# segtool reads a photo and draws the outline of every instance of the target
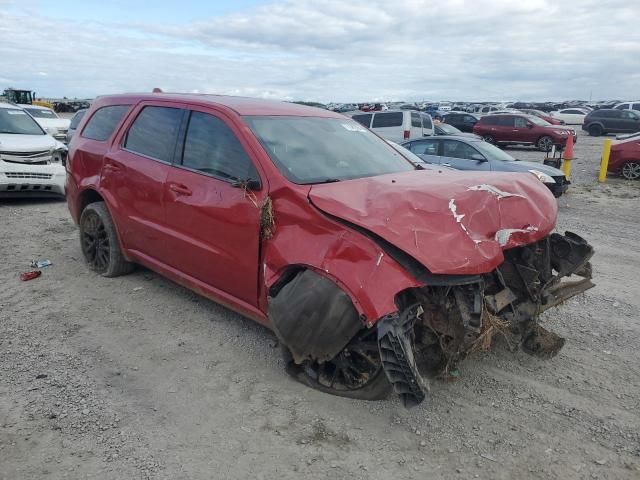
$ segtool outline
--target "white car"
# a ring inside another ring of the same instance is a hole
[[[47,134],[39,124],[21,108],[11,104],[0,103],[0,197],[45,196],[64,196],[66,173],[64,164],[66,159],[67,147]]]
[[[631,110],[640,111],[640,100],[638,101],[625,102],[617,104],[612,108],[619,110]]]
[[[585,116],[587,115],[587,111],[579,108],[568,108],[550,112],[551,117],[564,121],[568,125],[582,125],[584,121]]]
[[[382,112],[379,111],[353,114],[351,118],[367,128],[369,128],[383,138],[397,143],[411,139],[433,135],[433,124],[431,116],[423,112],[407,110],[390,110]]]
[[[64,141],[70,124],[70,120],[61,118],[52,110],[49,108],[33,105],[18,105],[22,108],[38,122],[45,130],[49,134],[58,140]]]

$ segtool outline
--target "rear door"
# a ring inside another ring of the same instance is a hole
[[[446,139],[442,141],[442,155],[440,164],[444,166],[449,166],[456,169],[463,170],[473,170],[490,171],[490,164],[482,154],[470,145],[462,141]]]
[[[621,122],[625,132],[635,132],[639,130],[640,125],[640,112],[636,112],[632,110],[621,111]]]
[[[492,134],[497,142],[518,142],[517,137],[515,129],[514,117],[510,115],[496,115],[495,125],[492,125]]]
[[[115,146],[105,157],[101,176],[101,189],[109,199],[109,203],[118,213],[118,223],[121,238],[126,248],[164,263],[168,254],[164,207],[164,184],[174,157],[177,137],[185,112],[184,105],[164,102],[143,102],[136,107],[129,119],[129,125],[120,133]]]
[[[267,185],[263,183],[252,159],[252,153],[236,124],[225,114],[204,108],[195,107],[189,112],[184,132],[181,136],[178,159],[167,175],[164,196],[166,203],[166,220],[170,233],[169,244],[172,251],[171,260],[172,266],[200,282],[213,287],[253,306],[258,304],[258,276],[260,237],[260,208],[267,193]],[[250,189],[246,186],[250,180],[260,185],[260,189]]]
[[[411,138],[406,136],[404,133],[403,124],[404,112],[376,112],[373,117],[371,129],[384,138],[398,143]]]

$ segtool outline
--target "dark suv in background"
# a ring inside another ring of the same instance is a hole
[[[453,126],[463,132],[473,132],[474,125],[478,122],[480,117],[476,115],[468,113],[458,112],[451,112],[453,113],[448,113],[443,117],[443,121],[448,124]]]
[[[585,118],[582,129],[588,132],[592,136],[598,136],[609,133],[632,133],[640,131],[640,113],[633,110],[605,109],[591,111]]]
[[[573,134],[574,144],[577,138],[575,131],[569,127],[552,125],[538,117],[522,114],[499,114],[483,116],[473,128],[474,133],[481,136],[487,142],[498,145],[534,145],[542,151],[549,151],[554,146],[565,146],[568,136]]]

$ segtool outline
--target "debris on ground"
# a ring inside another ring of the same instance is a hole
[[[53,265],[52,261],[48,260],[32,260],[30,264],[31,268],[43,268]]]
[[[19,278],[23,281],[29,281],[34,279],[38,277],[42,274],[42,272],[38,270],[34,270],[36,271],[30,271],[21,273]]]

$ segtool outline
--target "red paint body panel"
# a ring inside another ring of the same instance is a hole
[[[130,259],[268,326],[267,291],[289,267],[300,265],[322,273],[342,287],[368,325],[397,310],[394,299],[399,291],[421,285],[373,240],[325,214],[344,219],[378,234],[415,258],[434,273],[463,274],[489,272],[502,262],[502,249],[538,240],[548,234],[555,224],[556,204],[548,189],[530,174],[467,174],[459,172],[435,175],[427,170],[312,186],[294,185],[282,175],[243,120],[241,115],[281,115],[344,118],[336,113],[288,103],[232,97],[160,94],[131,94],[97,98],[81,123],[70,145],[67,187],[67,198],[72,216],[78,222],[81,196],[90,189],[100,194],[107,204],[116,225],[124,254]],[[125,134],[143,104],[156,104],[197,110],[219,116],[234,132],[259,173],[262,188],[250,194],[216,178],[131,153],[120,148]],[[80,133],[95,111],[104,105],[133,105],[108,141],[97,142],[83,138]],[[260,239],[260,208],[266,197],[272,198],[275,221],[274,234],[271,239]],[[483,183],[517,195],[501,198],[485,190],[468,190]],[[502,246],[494,239],[498,229],[528,230],[510,233]],[[170,187],[174,184],[185,186],[190,193],[183,196]],[[456,209],[456,217],[449,206],[452,198]]]
[[[310,194],[311,201],[321,210],[354,223],[375,233],[412,256],[435,274],[477,274],[491,271],[503,261],[502,249],[534,242],[549,234],[556,224],[557,205],[553,196],[545,186],[531,175],[515,173],[495,174],[480,172],[467,173],[457,172],[436,175],[428,171],[416,171],[314,186]],[[496,233],[503,229],[531,230],[512,234],[504,247],[496,239]],[[483,185],[489,185],[511,195],[502,197],[485,189],[475,190]]]
[[[612,173],[618,173],[626,162],[640,162],[640,136],[634,137],[614,143],[611,147],[610,157],[608,167],[608,171]]]

